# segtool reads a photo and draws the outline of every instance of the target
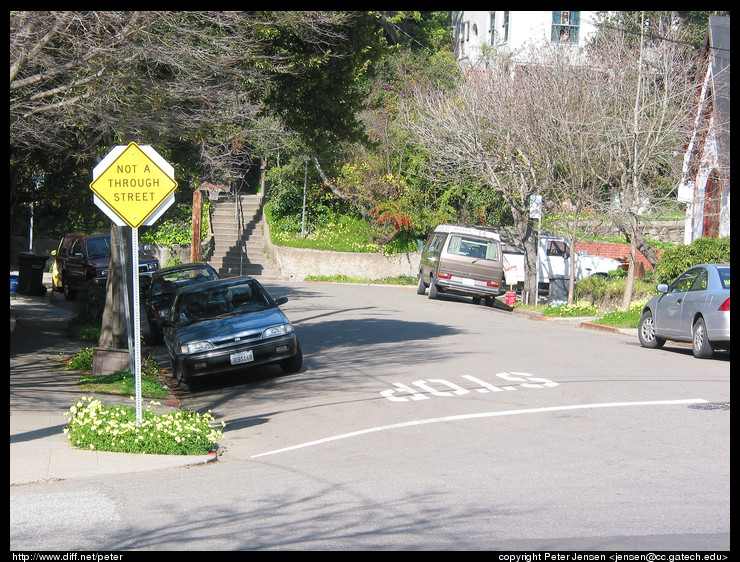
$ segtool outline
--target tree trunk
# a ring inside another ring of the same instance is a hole
[[[522,302],[526,304],[537,304],[538,300],[538,287],[536,275],[537,255],[537,246],[538,242],[533,227],[533,219],[526,214],[524,210],[511,206],[513,216],[516,230],[523,245],[524,251],[524,270],[525,277],[522,295]]]
[[[637,218],[631,215],[630,220],[630,228],[631,234],[629,238],[631,239],[628,271],[624,295],[623,299],[622,308],[625,311],[629,310],[629,306],[631,302],[632,298],[634,283],[636,265],[637,247],[635,241],[638,224]]]
[[[108,279],[106,289],[106,296],[101,328],[101,334],[97,346],[105,348],[128,349],[128,335],[126,321],[127,316],[125,308],[123,291],[126,290],[122,278],[122,269],[120,257],[117,225],[111,224],[111,252],[108,270]],[[124,240],[129,239],[129,244],[124,244],[124,255],[128,251],[125,246],[130,246],[130,238],[124,235]],[[128,235],[128,226],[124,230]]]

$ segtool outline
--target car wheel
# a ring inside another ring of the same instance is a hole
[[[422,295],[424,295],[426,290],[426,286],[423,280],[423,277],[420,273],[419,278],[419,282],[417,288],[417,294]]]
[[[70,301],[75,300],[77,295],[76,291],[72,289],[67,279],[63,279],[62,284],[63,292],[66,300]]]
[[[151,322],[148,323],[149,329],[149,338],[151,343],[157,344],[162,342],[163,336],[161,332],[159,332],[157,327]]]
[[[698,358],[708,358],[712,356],[714,352],[712,345],[708,338],[704,319],[700,317],[695,321],[693,328],[692,347],[694,356]]]
[[[195,390],[195,385],[192,380],[185,376],[183,372],[181,367],[176,362],[172,362],[172,367],[173,375],[176,380],[181,388],[186,391],[191,391]]]
[[[430,278],[430,280],[428,296],[429,299],[436,299],[438,294],[437,286],[436,285],[433,278]]]
[[[301,347],[297,343],[297,349],[296,354],[288,359],[283,360],[279,362],[279,364],[284,373],[290,374],[298,372],[302,367],[302,363],[303,359]]]
[[[641,316],[638,327],[638,335],[640,343],[643,347],[655,349],[656,348],[660,348],[664,345],[665,340],[656,336],[655,329],[655,323],[651,311],[647,310]]]

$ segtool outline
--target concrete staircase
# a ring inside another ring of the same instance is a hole
[[[263,279],[283,279],[279,269],[267,256],[263,224],[262,195],[230,195],[222,194],[217,201],[212,202],[211,212],[212,228],[215,242],[214,251],[208,262],[224,277],[247,275]]]

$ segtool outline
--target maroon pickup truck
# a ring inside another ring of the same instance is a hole
[[[110,233],[92,234],[69,234],[63,237],[57,251],[53,252],[59,282],[67,300],[75,300],[78,291],[87,283],[92,282],[105,284],[107,280],[111,246]],[[146,291],[150,283],[152,274],[159,269],[159,262],[155,257],[140,251],[139,256],[139,269],[140,291]]]

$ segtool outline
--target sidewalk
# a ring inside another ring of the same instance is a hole
[[[49,292],[43,297],[11,294],[10,298],[14,314],[18,319],[10,343],[10,486],[50,480],[169,469],[216,461],[216,455],[191,456],[173,455],[148,455],[90,451],[72,448],[63,432],[67,420],[63,416],[76,399],[85,394],[76,386],[77,373],[64,370],[57,364],[61,354],[73,354],[81,347],[79,343],[68,340],[65,334],[66,322],[73,316],[73,303],[66,302],[63,296]],[[108,404],[133,403],[129,398],[99,395],[101,401]],[[169,400],[159,400],[162,404],[151,409],[170,410],[177,407],[177,400],[173,397]],[[143,399],[143,407],[148,408],[148,400]]]
[[[627,335],[636,338],[638,337],[638,330],[630,328],[619,328],[601,325],[592,322],[600,317],[596,316],[588,317],[550,317],[542,316],[540,312],[521,309],[513,309],[514,313],[523,315],[535,320],[557,323],[563,325],[569,325],[576,327]]]

